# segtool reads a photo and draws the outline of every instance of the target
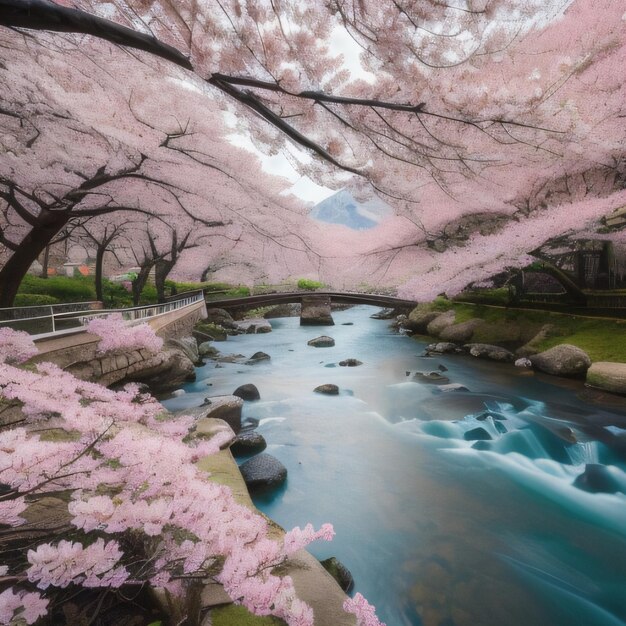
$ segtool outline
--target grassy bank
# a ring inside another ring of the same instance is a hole
[[[539,352],[564,343],[575,345],[585,351],[593,361],[609,361],[626,362],[626,319],[596,318],[570,315],[539,310],[525,310],[478,304],[459,303],[441,298],[426,306],[427,309],[444,311],[454,309],[456,316],[456,322],[460,323],[473,319],[480,319],[487,322],[475,331],[472,341],[501,344],[511,347],[519,346],[537,338],[532,344]],[[543,328],[545,332],[539,337],[536,336]]]

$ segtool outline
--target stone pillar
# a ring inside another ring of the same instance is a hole
[[[318,296],[313,295],[302,297],[302,306],[300,320],[300,325],[334,325],[334,321],[331,315],[331,301],[329,296]]]

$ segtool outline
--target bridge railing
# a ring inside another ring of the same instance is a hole
[[[28,332],[35,338],[40,338],[48,336],[73,333],[82,331],[83,327],[92,319],[109,315],[113,313],[120,313],[123,319],[130,324],[139,323],[148,319],[204,301],[204,293],[200,291],[179,299],[161,304],[129,308],[107,309],[96,310],[92,309],[87,309],[79,311],[59,312],[52,310],[47,314],[0,321],[0,328],[7,327]]]

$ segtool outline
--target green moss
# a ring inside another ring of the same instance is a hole
[[[211,622],[212,626],[285,626],[284,621],[275,617],[267,616],[268,617],[255,616],[248,612],[244,607],[233,605],[215,608],[210,611]]]
[[[477,330],[472,340],[487,343],[505,344],[515,343],[522,344],[528,342],[548,323],[552,328],[545,338],[533,345],[539,352],[564,343],[575,345],[585,351],[593,361],[605,361],[626,362],[626,320],[621,320],[606,318],[591,318],[537,310],[510,309],[501,307],[452,303],[450,307],[455,310],[457,323],[477,318],[488,323]]]
[[[604,320],[584,318],[577,318],[575,323],[570,322],[556,328],[563,333],[561,335],[548,337],[537,346],[539,350],[545,350],[559,344],[566,343],[574,345],[585,351],[593,361],[603,361],[626,362],[626,320]]]

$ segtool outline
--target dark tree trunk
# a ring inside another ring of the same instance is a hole
[[[147,282],[152,265],[144,266],[141,267],[137,277],[132,281],[132,288],[133,306],[139,306],[140,298],[142,292]]]
[[[164,260],[156,261],[155,268],[155,283],[157,294],[157,298],[159,303],[165,302],[165,282],[176,261]]]
[[[20,284],[32,264],[40,255],[67,222],[68,218],[63,214],[59,213],[59,218],[52,220],[47,220],[46,224],[33,227],[0,271],[0,308],[12,306]]]
[[[50,247],[48,244],[45,248],[42,263],[41,278],[48,279],[49,256],[50,252]]]
[[[104,255],[106,251],[106,247],[98,246],[97,247],[95,265],[95,276],[94,278],[95,282],[96,300],[100,301],[104,303],[103,286],[103,263]]]

